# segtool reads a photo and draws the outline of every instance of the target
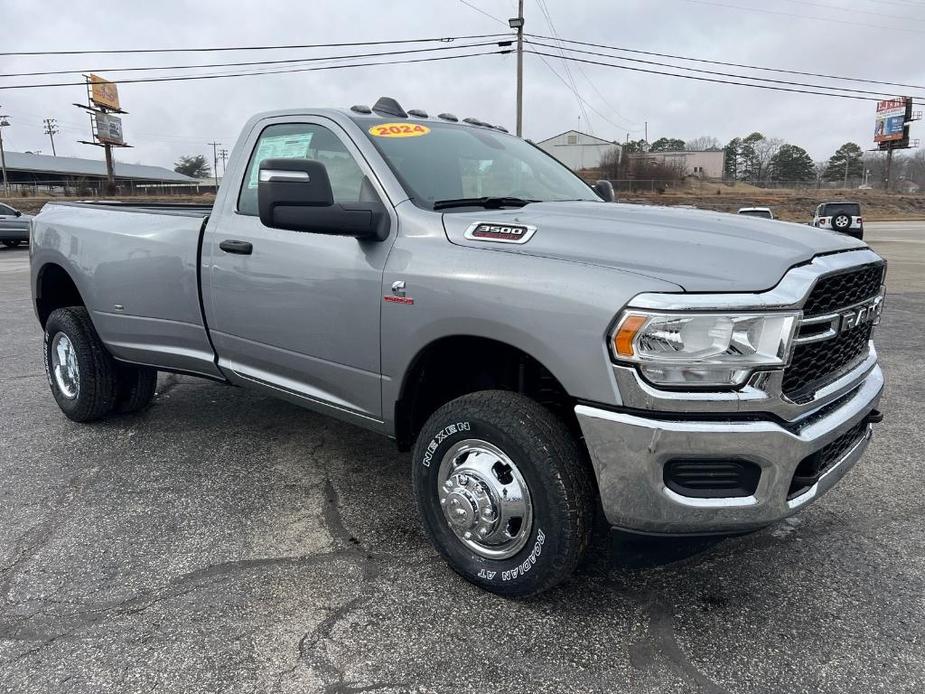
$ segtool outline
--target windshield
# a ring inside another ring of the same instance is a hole
[[[824,211],[824,216],[834,216],[840,214],[846,214],[850,216],[860,216],[860,206],[856,203],[830,203],[825,206]]]
[[[480,127],[473,127],[434,122],[378,123],[370,127],[358,121],[404,186],[415,203],[431,209],[435,202],[468,198],[519,198],[530,201],[601,200],[586,183],[559,162],[536,147],[514,136]]]
[[[747,216],[753,216],[771,219],[773,214],[768,210],[762,210],[754,209],[752,210],[742,210],[738,213]]]

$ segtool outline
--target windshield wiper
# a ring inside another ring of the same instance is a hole
[[[489,209],[498,209],[504,207],[522,207],[532,202],[540,202],[537,200],[533,200],[514,197],[494,197],[486,196],[481,197],[440,200],[433,202],[433,209],[438,210],[456,207],[483,207]]]

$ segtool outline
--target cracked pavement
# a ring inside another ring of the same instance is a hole
[[[925,381],[918,345],[923,338],[925,228],[869,224],[872,245],[890,258],[888,301],[877,339],[888,379],[882,422],[863,462],[831,493],[794,518],[749,536],[722,539],[656,540],[602,532],[573,580],[534,600],[517,602],[491,596],[467,584],[445,566],[420,530],[410,490],[409,457],[375,435],[262,396],[185,376],[162,375],[154,407],[141,414],[80,426],[63,418],[49,392],[41,364],[41,334],[28,297],[28,251],[0,249],[0,692],[488,692],[918,692],[925,688],[925,519],[922,505]]]

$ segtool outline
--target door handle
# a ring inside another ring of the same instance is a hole
[[[250,242],[229,239],[222,241],[219,245],[220,249],[228,253],[247,255],[252,254],[253,247]]]

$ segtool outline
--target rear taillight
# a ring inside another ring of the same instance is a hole
[[[858,224],[862,224],[863,222],[863,220],[861,216],[857,217],[857,222]]]

